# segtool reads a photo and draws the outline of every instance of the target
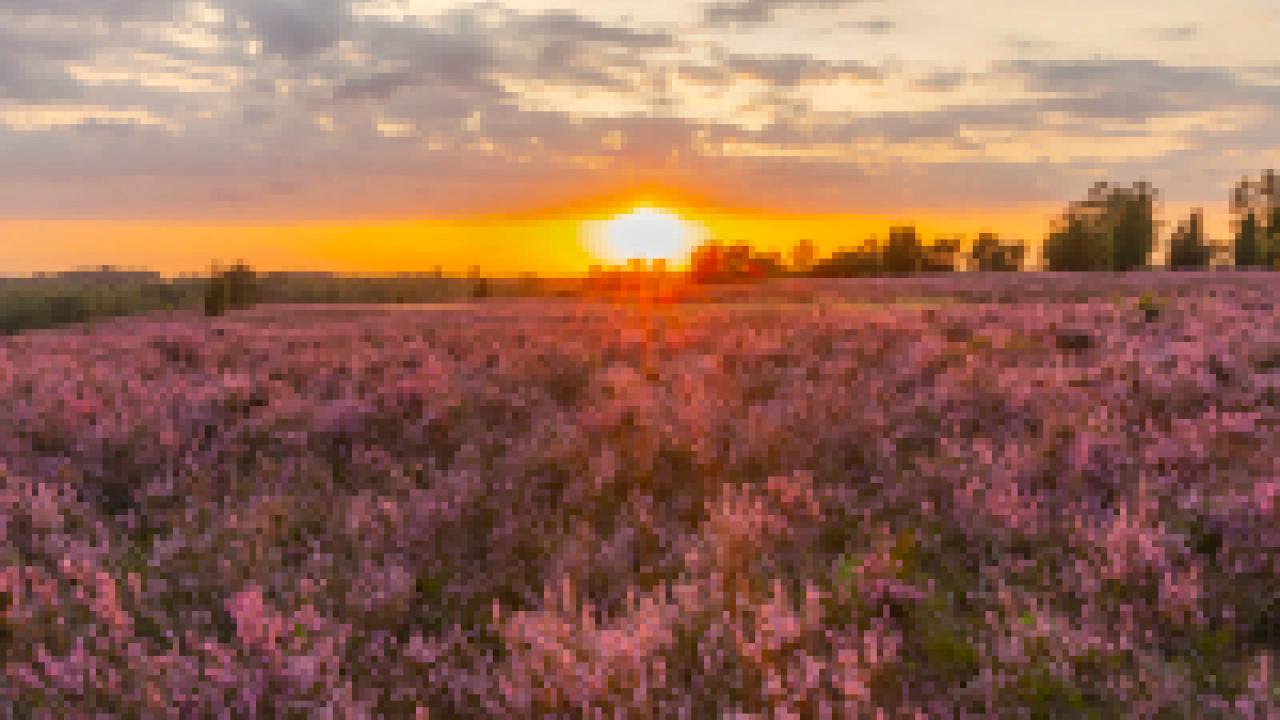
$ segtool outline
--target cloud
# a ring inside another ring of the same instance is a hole
[[[55,16],[102,19],[116,21],[172,18],[188,5],[187,0],[38,0],[0,0],[0,14],[39,16]]]
[[[625,90],[633,88],[640,77],[647,74],[650,56],[654,53],[676,49],[677,41],[668,31],[607,24],[564,10],[512,17],[496,34],[507,51],[509,63],[506,69],[515,75],[545,83],[571,84],[583,88],[591,87]]]
[[[332,99],[340,101],[363,100],[387,100],[405,89],[431,87],[461,92],[480,91],[488,93],[498,92],[492,77],[498,66],[497,48],[487,35],[475,33],[451,33],[436,28],[408,25],[378,24],[362,28],[361,45],[377,55],[376,67],[369,71],[357,69],[337,83],[332,92]]]
[[[576,12],[493,2],[399,16],[377,12],[378,4],[343,0],[140,0],[57,0],[41,3],[0,0],[0,108],[11,108],[0,127],[0,191],[16,193],[0,212],[58,212],[73,195],[85,213],[230,212],[226,202],[204,206],[219,188],[238,188],[238,212],[361,213],[483,210],[536,199],[564,201],[605,184],[680,179],[722,187],[725,197],[760,203],[847,204],[850,198],[899,198],[952,185],[955,196],[1003,193],[1016,197],[1059,191],[1099,168],[1164,173],[1185,167],[1181,188],[1212,184],[1229,164],[1233,173],[1278,147],[1268,119],[1280,102],[1280,90],[1262,61],[1238,68],[1179,63],[1176,47],[1149,36],[1127,56],[1075,59],[1067,38],[1052,48],[1012,50],[1001,42],[1019,27],[989,35],[990,66],[938,44],[917,57],[903,44],[900,62],[872,55],[830,34],[814,34],[799,13],[856,5],[858,0],[721,0],[697,6],[713,26],[752,25],[750,38],[688,26],[688,19],[638,21],[604,15],[596,6]],[[846,18],[830,27],[867,34],[898,31],[894,20]],[[287,196],[265,190],[272,183],[290,183],[297,191]],[[871,47],[882,40],[854,35]]]
[[[675,43],[674,35],[667,30],[614,25],[586,17],[574,12],[562,10],[551,10],[538,13],[514,16],[507,24],[509,28],[518,32],[521,37],[562,40],[591,43],[601,43],[630,48],[656,48],[669,47]]]
[[[432,25],[371,21],[359,27],[353,36],[362,48],[377,56],[377,68],[345,78],[334,90],[333,100],[386,100],[401,92],[429,87],[490,97],[506,96],[500,82],[630,90],[636,77],[647,73],[647,55],[674,48],[677,40],[666,30],[614,25],[563,10],[532,13],[506,12],[494,18],[463,10],[450,13]]]
[[[726,59],[724,66],[732,76],[755,79],[773,86],[790,86],[848,81],[875,81],[884,78],[884,71],[877,67],[852,61],[840,62],[822,59],[811,55],[792,53],[793,54],[761,55],[733,54]]]
[[[1194,91],[1208,87],[1234,84],[1234,75],[1226,70],[1214,67],[1176,66],[1145,58],[1116,58],[1110,59],[1067,60],[1019,60],[999,64],[998,68],[1023,77],[1031,89],[1039,91],[1085,93],[1105,91],[1149,92]]]
[[[1141,123],[1158,116],[1215,108],[1225,105],[1255,105],[1275,101],[1278,88],[1244,83],[1236,72],[1220,67],[1172,65],[1149,59],[1131,58],[1070,61],[1050,60],[1018,60],[998,64],[996,71],[1021,80],[1028,91],[1043,98],[1040,103],[1041,109],[1067,112],[1080,117],[1119,120]]]
[[[877,35],[887,34],[897,29],[898,25],[896,21],[882,17],[877,17],[863,20],[844,21],[839,24],[840,28],[856,30]]]
[[[965,71],[951,70],[934,70],[912,81],[912,87],[918,90],[935,93],[952,91],[962,87],[973,79],[971,74]]]
[[[56,37],[35,37],[0,27],[0,97],[12,101],[23,100],[27,101],[67,99],[77,94],[79,87],[65,72],[65,62],[83,57],[84,50],[81,43]]]
[[[1149,34],[1156,39],[1171,42],[1179,42],[1193,40],[1200,34],[1201,28],[1196,24],[1186,24],[1177,26],[1152,29]]]
[[[742,25],[763,24],[773,22],[780,11],[816,9],[835,9],[860,3],[864,0],[717,0],[704,6],[703,17],[709,25]]]
[[[351,9],[348,0],[223,0],[223,6],[232,21],[239,19],[246,21],[261,40],[265,51],[288,58],[300,58],[322,51],[334,45],[351,26]]]

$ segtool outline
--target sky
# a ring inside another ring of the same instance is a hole
[[[1270,0],[1165,0],[1161,3],[890,0],[599,0],[572,5],[529,0],[460,3],[440,0],[0,0],[0,275],[108,263],[180,272],[238,258],[276,269],[332,269],[370,272],[479,266],[488,271],[579,272],[593,259],[581,239],[583,224],[642,203],[670,208],[718,236],[782,249],[804,235],[830,250],[909,219],[937,232],[968,233],[989,229],[1038,241],[1054,212],[1098,182],[1151,181],[1161,190],[1170,224],[1192,206],[1204,206],[1221,232],[1229,187],[1243,176],[1279,166],[1280,4]]]

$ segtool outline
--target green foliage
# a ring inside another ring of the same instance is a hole
[[[890,556],[899,573],[899,577],[908,578],[918,571],[920,560],[920,546],[915,529],[904,529],[898,533]]]
[[[1171,269],[1178,270],[1208,268],[1212,251],[1205,237],[1203,218],[1203,211],[1197,209],[1175,230],[1170,241],[1169,265]]]
[[[1197,656],[1211,662],[1223,662],[1237,651],[1237,643],[1234,631],[1230,627],[1220,626],[1196,634],[1194,641],[1194,651]]]
[[[1021,269],[1025,254],[1025,248],[1020,241],[1004,241],[992,233],[981,233],[976,240],[971,251],[972,262],[975,269],[982,272],[1015,272]]]
[[[1235,251],[1235,263],[1237,267],[1276,267],[1280,262],[1280,177],[1273,170],[1266,170],[1259,179],[1243,178],[1232,190],[1230,206],[1236,222]]]
[[[980,671],[982,659],[975,641],[979,634],[979,619],[971,613],[967,615],[958,612],[954,599],[945,591],[933,595],[912,609],[908,617],[909,639],[915,644],[929,673],[949,682],[966,682]]]
[[[12,641],[14,633],[9,626],[7,616],[11,611],[13,604],[13,594],[8,590],[0,591],[0,648],[7,647],[8,643]]]
[[[214,317],[224,315],[230,303],[228,289],[225,283],[221,282],[215,278],[210,281],[206,290],[204,301],[204,311],[206,316]]]
[[[1167,656],[1172,665],[1181,669],[1199,690],[1230,699],[1239,696],[1247,687],[1247,671],[1240,658],[1246,646],[1230,626],[1216,625],[1197,630],[1192,630],[1184,643]]]
[[[1115,189],[1106,197],[1106,208],[1105,221],[1112,238],[1112,269],[1121,272],[1139,269],[1146,264],[1155,241],[1154,202],[1154,191],[1146,183],[1139,183],[1129,190]]]
[[[882,254],[878,248],[869,245],[865,245],[859,248],[841,251],[824,260],[820,261],[813,267],[811,274],[817,277],[870,277],[882,274],[883,270],[883,259]]]
[[[1094,186],[1085,200],[1071,204],[1046,240],[1045,258],[1048,269],[1056,271],[1131,271],[1145,267],[1155,242],[1154,202],[1156,193],[1149,183],[1140,182],[1128,187],[1099,183]]]
[[[256,273],[246,265],[238,264],[231,268],[220,272],[216,271],[210,279],[206,290],[204,309],[207,316],[221,316],[229,310],[238,310],[250,307],[259,301],[260,294],[259,285]]]
[[[921,272],[952,272],[956,270],[960,251],[960,240],[956,238],[940,238],[929,244],[925,244],[914,226],[891,227],[887,244],[871,240],[855,248],[842,250],[825,259],[814,264],[808,274],[818,277],[854,277],[903,276]]]
[[[836,575],[836,584],[838,588],[848,589],[852,588],[857,569],[861,563],[860,558],[855,554],[850,553],[841,556],[837,564]]]
[[[1056,676],[1045,666],[1026,671],[1018,675],[1013,691],[1016,703],[1027,711],[1032,718],[1042,718],[1079,717],[1086,716],[1090,709],[1088,701],[1081,689]]]
[[[1280,265],[1280,201],[1275,206],[1271,207],[1265,232],[1265,241],[1268,254],[1268,266],[1274,268]]]
[[[1147,322],[1153,322],[1158,319],[1163,309],[1163,304],[1150,293],[1144,293],[1140,298],[1138,302],[1138,309]]]
[[[430,632],[441,632],[444,628],[446,595],[443,581],[440,576],[430,573],[424,573],[415,579],[415,600],[422,625]]]
[[[138,278],[125,273],[102,272],[89,279],[77,277],[75,273],[49,278],[28,278],[0,281],[0,335],[88,322],[104,318],[197,306],[200,291],[196,284],[184,281],[166,281],[151,276]]]
[[[1256,217],[1253,213],[1248,213],[1240,222],[1236,234],[1234,245],[1236,267],[1255,267],[1260,264],[1262,255],[1259,224]]]
[[[463,302],[474,299],[477,278],[467,277],[447,277],[432,275],[403,275],[380,277],[368,277],[320,274],[286,273],[265,273],[258,276],[258,303],[272,303],[419,304],[449,302]],[[530,290],[527,284],[523,287],[512,281],[505,284],[494,279],[485,279],[491,295],[516,295],[538,293],[537,289]]]
[[[1062,226],[1054,230],[1046,240],[1044,251],[1047,269],[1054,271],[1078,272],[1085,271],[1097,271],[1107,269],[1110,250],[1105,237],[1093,231],[1085,218],[1069,214],[1064,220]]]
[[[965,679],[972,677],[979,671],[981,658],[967,630],[941,620],[925,626],[922,630],[920,639],[925,659],[930,669],[946,677]]]
[[[1202,519],[1198,519],[1191,524],[1187,531],[1188,545],[1194,552],[1208,560],[1216,559],[1217,555],[1222,548],[1222,530],[1214,524]]]

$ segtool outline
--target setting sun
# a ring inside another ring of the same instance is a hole
[[[591,253],[605,262],[620,264],[635,260],[651,262],[659,259],[675,265],[685,261],[692,250],[706,235],[705,229],[671,211],[646,207],[640,207],[606,220],[589,223],[585,230]]]

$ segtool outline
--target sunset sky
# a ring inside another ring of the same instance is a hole
[[[826,251],[913,218],[928,232],[970,233],[987,228],[1038,242],[1053,212],[1098,180],[1151,180],[1164,194],[1169,222],[1191,205],[1205,205],[1215,230],[1224,232],[1227,190],[1241,176],[1280,166],[1280,4],[1272,0],[1167,0],[1161,3],[889,0],[592,0],[577,10],[539,0],[462,3],[440,0],[0,0],[0,275],[109,263],[178,272],[205,269],[212,260],[245,259],[261,267],[372,272],[479,266],[490,272],[578,273],[596,259],[582,241],[584,223],[643,204],[671,209],[714,236],[781,248],[809,236]]]

